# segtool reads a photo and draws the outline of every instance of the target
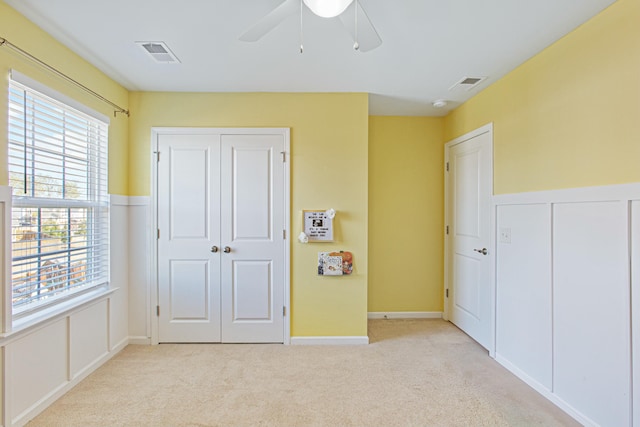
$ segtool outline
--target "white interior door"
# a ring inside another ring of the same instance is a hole
[[[222,187],[222,211],[221,226],[224,249],[222,255],[222,341],[227,342],[283,342],[283,294],[284,270],[282,260],[284,248],[284,214],[283,159],[284,145],[280,135],[222,135],[222,174],[225,178]]]
[[[286,201],[284,152],[287,148],[283,134],[219,134],[158,135],[160,158],[158,165],[158,258],[159,342],[284,342],[285,262]]]
[[[220,255],[210,251],[220,244],[220,169],[219,135],[158,135],[158,150],[162,155],[158,164],[158,192],[157,196],[159,236],[158,240],[159,342],[219,342],[221,338],[220,321]]]
[[[448,223],[449,227],[448,242],[448,319],[487,349],[491,341],[491,261],[493,257],[491,251],[491,205],[492,183],[492,133],[487,131],[466,139],[452,142],[448,147]]]

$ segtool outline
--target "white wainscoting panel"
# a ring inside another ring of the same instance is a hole
[[[9,265],[11,261],[11,214],[12,192],[11,188],[7,186],[0,186],[0,269],[0,283],[6,284],[11,283],[11,278]],[[3,286],[0,290],[0,333],[4,333],[11,330],[12,314],[10,308],[12,297],[12,290],[10,286]]]
[[[11,227],[10,226],[11,215],[9,215],[11,203],[11,188],[6,186],[0,186],[0,282],[5,284],[10,283],[8,269],[6,268],[8,263],[11,239],[9,237]],[[11,290],[9,286],[3,286],[0,290],[0,334],[9,331],[11,318],[10,314],[7,310],[11,296]],[[0,386],[0,426],[5,424],[5,390],[5,386]],[[5,347],[0,347],[0,384],[5,385],[5,363],[6,359],[5,354]]]
[[[26,423],[128,344],[128,283],[129,273],[128,244],[129,198],[125,196],[111,196],[111,216],[110,221],[111,259],[110,288],[87,293],[53,308],[43,310],[27,320],[23,319],[3,335],[0,335],[0,376],[2,383],[0,390],[1,426],[20,426]],[[10,194],[5,187],[0,187],[0,204],[10,203]],[[0,234],[5,240],[11,237],[3,231],[11,225],[0,220]],[[6,286],[4,300],[10,299],[10,287]],[[10,254],[4,249],[5,263],[10,263]],[[6,320],[11,325],[11,317]],[[4,283],[11,282],[3,278]]]
[[[130,343],[144,343],[149,344],[151,335],[150,318],[150,258],[151,254],[150,245],[150,234],[152,230],[152,225],[150,219],[150,197],[139,196],[129,198],[129,230],[128,234],[129,254],[129,310],[128,314]]]
[[[551,275],[551,207],[547,204],[530,204],[526,205],[500,206],[497,209],[497,256],[496,275],[497,279],[496,330],[496,358],[503,358],[508,362],[526,372],[531,379],[548,389],[552,389],[552,298]],[[507,237],[501,239],[501,231]]]
[[[640,183],[493,196],[496,213],[496,360],[502,364],[585,426],[640,426]]]
[[[109,352],[108,323],[109,300],[103,300],[69,317],[70,361],[70,379],[74,379],[80,375],[85,371],[92,368],[94,364],[105,356]]]
[[[631,292],[632,298],[632,343],[633,389],[633,427],[640,427],[640,201],[635,200],[631,202],[631,280],[632,288]]]
[[[630,424],[631,359],[630,346],[630,301],[628,251],[628,202],[590,202],[586,203],[560,203],[554,205],[553,277],[554,287],[554,392],[562,399],[581,409],[584,414],[599,425],[625,426]]]
[[[68,377],[68,350],[67,319],[63,318],[31,333],[7,345],[6,350],[7,354],[6,389],[8,401],[8,411],[10,415],[9,425],[16,424],[22,419],[42,401],[53,395],[67,383]]]
[[[0,384],[2,384],[2,387],[0,387],[0,402],[3,402],[0,405],[0,427],[5,427],[5,411],[4,406],[5,401],[4,390],[4,385],[6,384],[5,379],[5,363],[6,359],[5,355],[6,347],[2,346],[0,349]]]
[[[129,196],[111,195],[110,230],[110,261],[111,265],[110,276],[111,285],[118,288],[109,301],[109,349],[119,345],[128,340],[129,333],[128,326],[128,311],[129,288],[128,284],[129,268],[129,253],[128,249],[129,243],[128,211]]]

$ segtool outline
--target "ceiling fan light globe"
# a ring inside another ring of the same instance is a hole
[[[305,5],[315,14],[321,17],[328,18],[336,17],[345,11],[346,9],[354,0],[303,0]]]

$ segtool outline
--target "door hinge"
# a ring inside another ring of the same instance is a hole
[[[283,230],[283,239],[287,240],[286,239],[286,230]]]
[[[282,162],[285,163],[286,161],[286,152],[282,151],[284,152],[281,152],[282,158]]]
[[[446,162],[446,170],[448,173],[449,169],[449,162]]]
[[[449,232],[449,227],[447,224],[446,229],[446,233],[448,236]]]
[[[157,151],[153,153],[157,154],[156,155],[157,159],[156,159],[158,163],[160,160],[160,153],[161,152]]]
[[[160,239],[160,230],[158,227],[157,232],[157,239]]]
[[[286,306],[283,306],[283,316],[286,316]]]
[[[160,312],[160,308],[158,304],[156,307],[156,314],[159,318]]]
[[[446,295],[445,295],[447,299],[449,296],[449,289],[446,289]]]

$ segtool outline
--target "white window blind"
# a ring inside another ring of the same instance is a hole
[[[9,87],[8,150],[9,185],[13,187],[12,228],[12,299],[14,315],[52,303],[79,292],[109,283],[109,205],[107,189],[107,164],[108,124],[11,79]]]

